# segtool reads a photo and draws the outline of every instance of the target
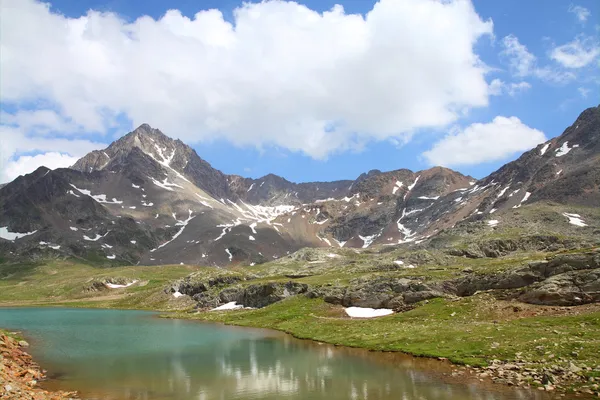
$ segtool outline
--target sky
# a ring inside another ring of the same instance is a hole
[[[480,179],[535,146],[561,134],[584,109],[600,104],[600,3],[596,0],[559,1],[415,0],[331,0],[245,2],[229,0],[53,0],[48,3],[31,0],[1,0],[0,9],[0,182],[7,182],[42,165],[52,168],[67,167],[91,150],[106,148],[111,142],[145,122],[192,146],[200,156],[222,172],[257,178],[272,172],[295,182],[353,179],[374,168],[384,171],[406,168],[416,171],[440,165]]]

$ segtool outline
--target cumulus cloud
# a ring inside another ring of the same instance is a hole
[[[586,8],[582,6],[571,4],[568,9],[568,12],[573,13],[576,17],[579,22],[584,23],[585,23],[591,14],[589,10]]]
[[[0,182],[8,182],[13,180],[20,175],[24,175],[33,171],[39,167],[44,166],[51,169],[64,168],[71,166],[77,161],[78,157],[73,157],[67,154],[63,154],[56,152],[49,152],[47,153],[40,154],[33,156],[22,156],[14,160],[7,163],[2,170],[0,176]]]
[[[429,164],[445,166],[472,165],[486,162],[503,160],[516,153],[528,150],[547,140],[543,132],[525,125],[516,117],[496,116],[491,123],[474,123],[464,129],[459,129],[449,134],[437,143],[429,150],[422,154]]]
[[[93,150],[103,148],[106,144],[85,139],[52,137],[34,136],[29,135],[20,128],[6,125],[0,125],[0,183],[8,182],[17,176],[34,171],[37,167],[44,165],[49,168],[56,168],[66,166],[57,162],[61,160],[66,162],[68,156],[73,161]],[[31,153],[42,153],[32,158]]]
[[[275,146],[321,159],[340,151],[359,148],[367,142],[403,137],[421,128],[446,126],[456,121],[467,109],[488,105],[489,88],[485,80],[486,69],[473,48],[478,39],[493,33],[493,22],[480,19],[470,0],[380,0],[366,16],[347,14],[340,5],[322,14],[294,2],[278,1],[247,3],[235,10],[230,24],[217,9],[200,11],[191,19],[172,9],[158,20],[145,16],[130,23],[111,13],[93,11],[74,19],[52,12],[47,4],[31,0],[2,0],[0,80],[3,100],[21,110],[11,117],[19,127],[34,127],[43,134],[41,125],[64,126],[65,132],[105,132],[118,116],[128,118],[134,126],[145,122],[191,144],[218,138],[240,146]]]
[[[581,36],[568,43],[554,48],[550,54],[551,58],[567,68],[579,69],[586,66],[593,62],[600,54],[600,47],[598,43],[591,38],[581,37]]]

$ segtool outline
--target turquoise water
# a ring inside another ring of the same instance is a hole
[[[495,400],[550,399],[540,393],[472,383],[449,383],[442,380],[437,362],[387,354],[379,355],[292,339],[288,336],[269,331],[245,329],[188,321],[160,319],[153,312],[48,308],[0,308],[0,327],[23,331],[32,345],[30,352],[52,378],[44,386],[51,389],[78,390],[85,399],[128,400],[292,399],[337,400],[357,399],[446,400]]]

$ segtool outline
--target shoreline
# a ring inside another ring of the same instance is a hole
[[[39,386],[39,383],[47,378],[44,370],[35,362],[30,354],[24,350],[29,347],[29,343],[16,336],[4,330],[0,329],[0,383],[0,398],[8,400],[73,400],[79,398],[76,391],[48,391]]]

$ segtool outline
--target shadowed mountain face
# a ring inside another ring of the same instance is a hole
[[[577,207],[598,207],[600,200],[600,107],[584,111],[573,125],[561,135],[525,153],[518,159],[479,181],[446,168],[437,167],[417,172],[404,169],[387,172],[372,170],[353,181],[294,183],[272,174],[256,179],[224,174],[199,157],[192,148],[144,124],[102,150],[89,153],[69,169],[49,170],[43,167],[0,188],[0,255],[4,258],[62,256],[74,256],[105,264],[159,264],[176,263],[221,265],[259,263],[281,257],[302,247],[347,247],[366,248],[376,245],[413,246],[459,224],[476,224],[486,220],[492,229],[499,216],[536,203],[552,202]]]

